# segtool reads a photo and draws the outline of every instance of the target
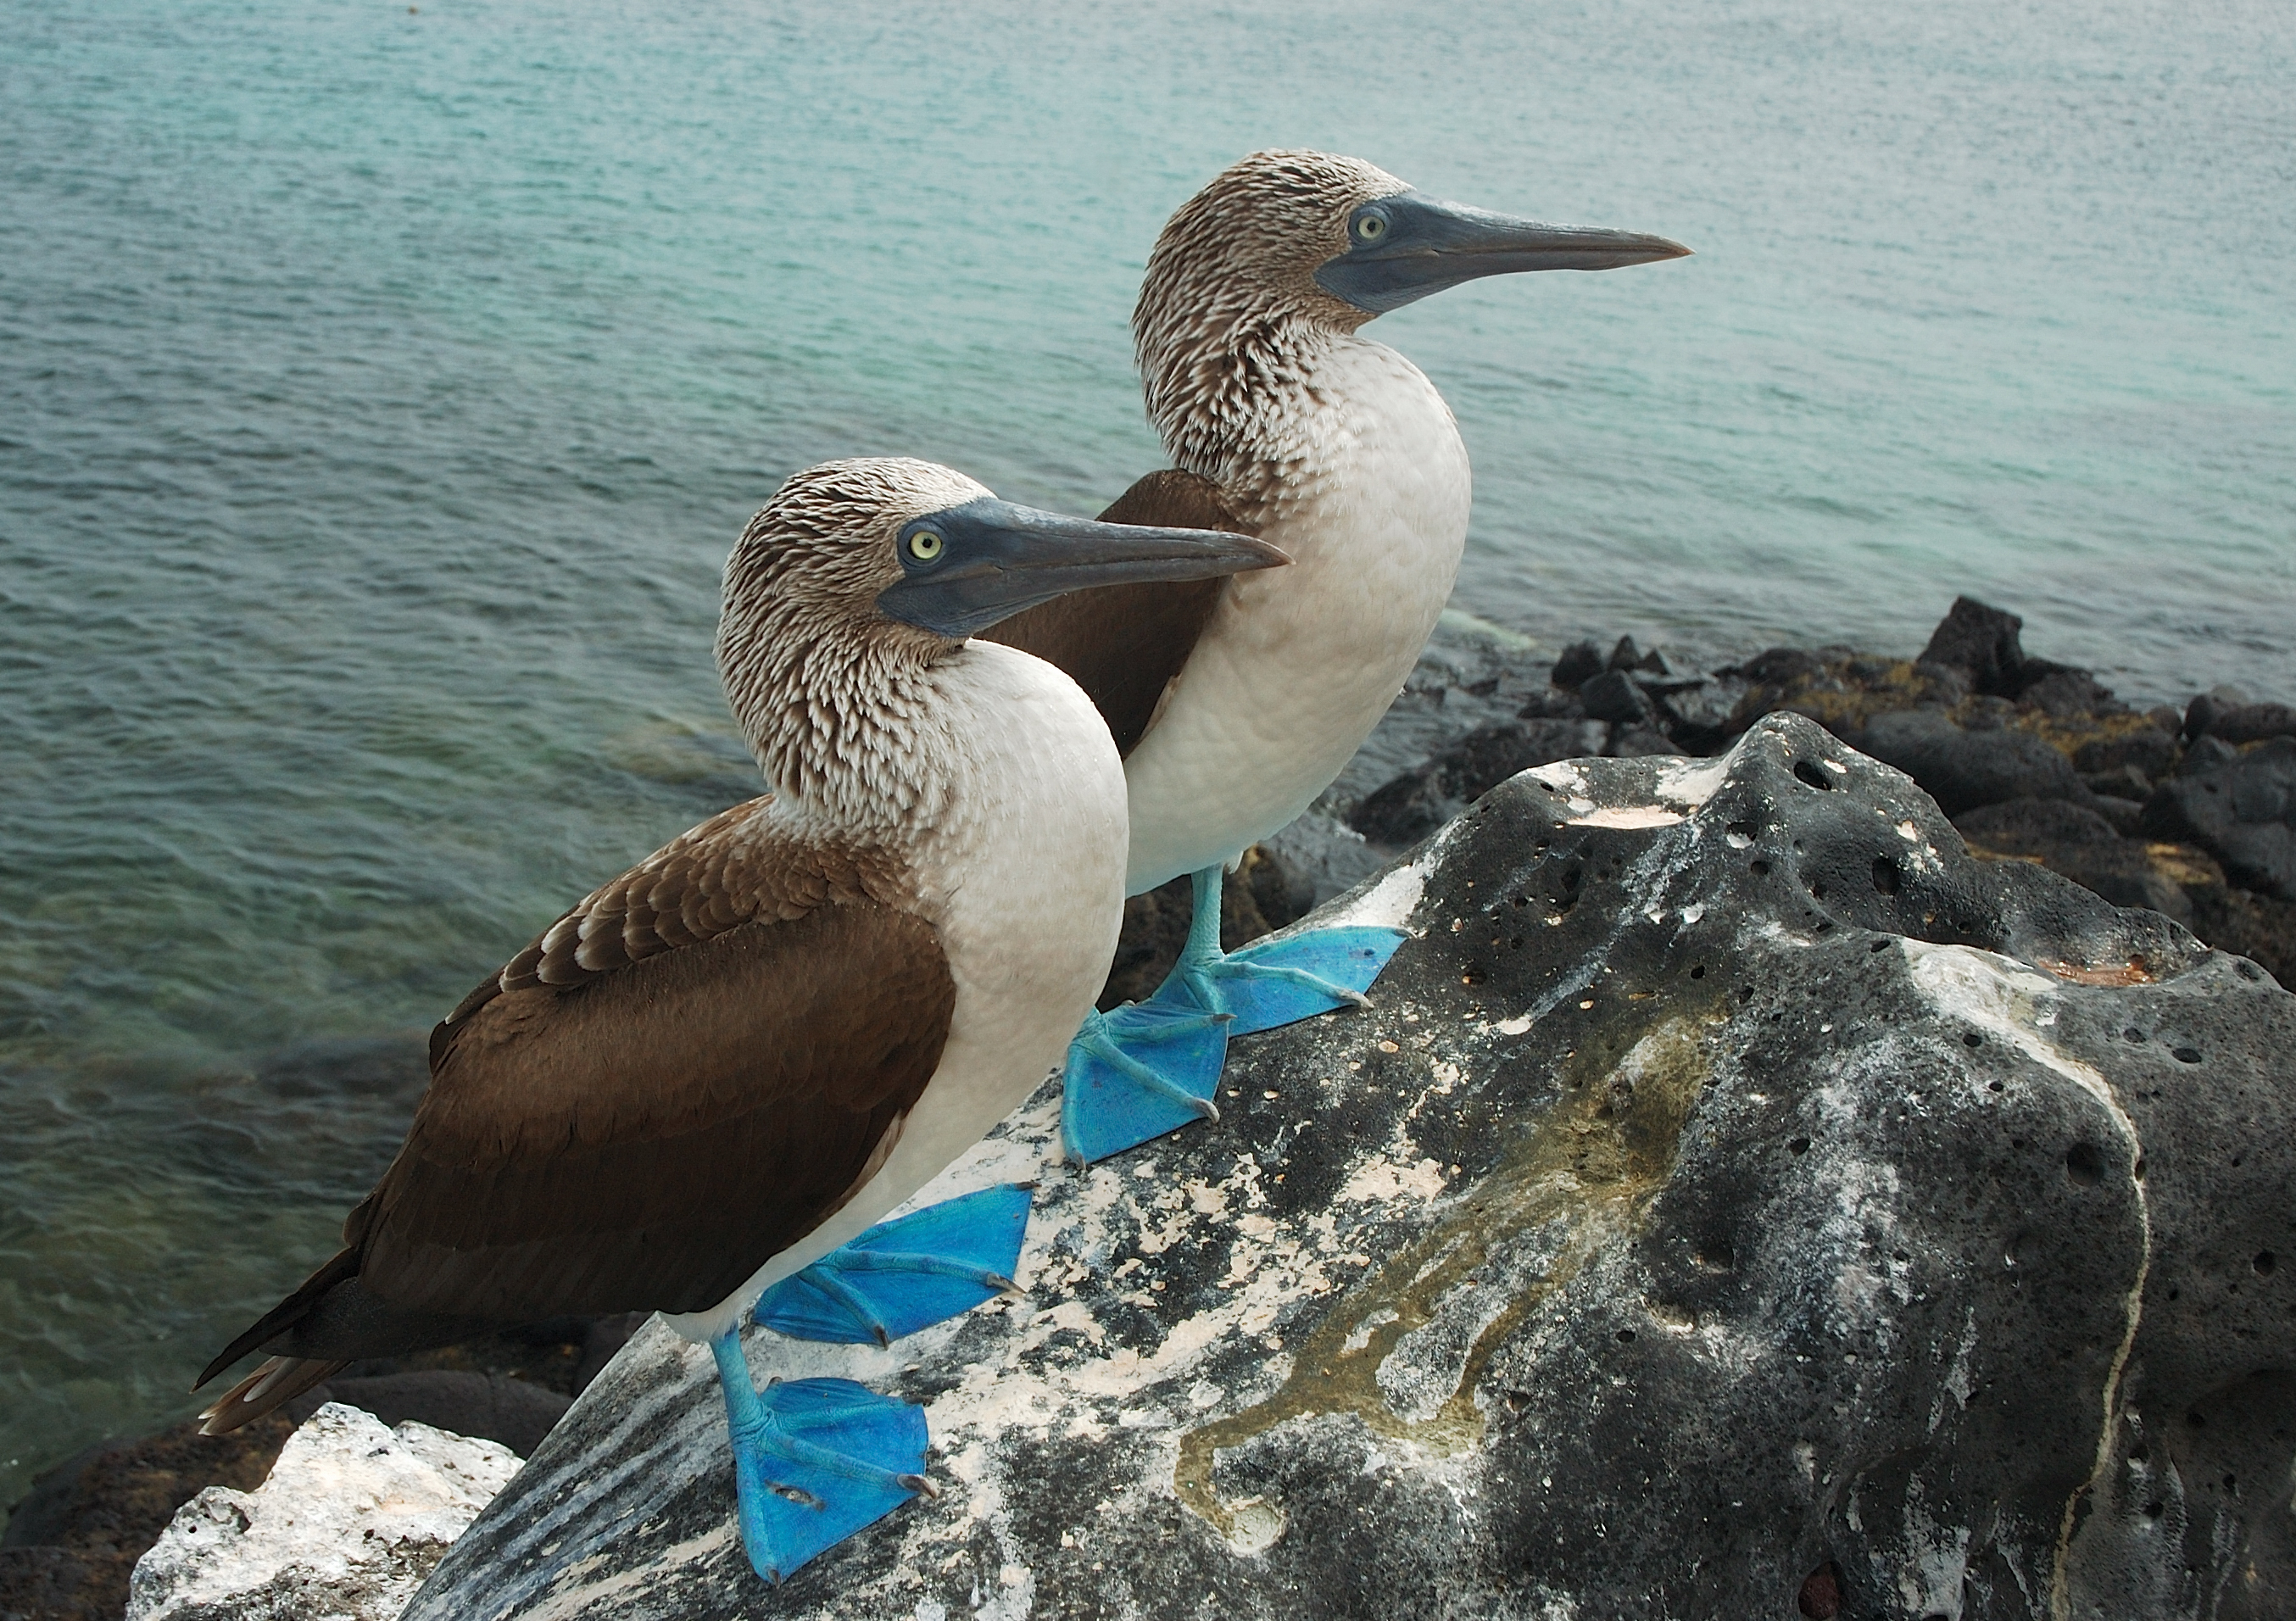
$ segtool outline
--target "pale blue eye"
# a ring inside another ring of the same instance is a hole
[[[920,529],[911,534],[906,546],[911,556],[920,561],[931,562],[940,556],[944,548],[943,538],[939,534],[930,529]]]
[[[1355,224],[1354,233],[1359,242],[1369,243],[1381,240],[1388,230],[1388,222],[1382,217],[1374,213],[1367,213],[1358,217]]]

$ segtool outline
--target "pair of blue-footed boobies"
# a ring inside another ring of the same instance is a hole
[[[1365,163],[1277,151],[1239,162],[1177,214],[1158,242],[1134,324],[1151,413],[1177,466],[1143,479],[1096,523],[1012,507],[952,471],[906,460],[835,463],[793,476],[753,521],[728,562],[718,653],[729,701],[774,792],[706,822],[583,900],[454,1011],[431,1036],[431,1081],[398,1158],[346,1223],[343,1250],[224,1350],[200,1382],[253,1350],[269,1358],[207,1411],[210,1434],[245,1424],[360,1357],[399,1354],[552,1315],[652,1309],[712,1349],[726,1392],[742,1538],[754,1567],[773,1581],[927,1486],[922,1413],[844,1379],[755,1385],[738,1334],[746,1315],[807,1338],[882,1340],[954,1314],[1009,1286],[1028,1196],[996,1189],[874,1226],[1017,1105],[1070,1047],[1063,1128],[1071,1154],[1095,1158],[1207,1113],[1227,1038],[1359,999],[1398,939],[1392,931],[1324,931],[1223,957],[1217,933],[1223,865],[1294,817],[1337,774],[1398,690],[1450,590],[1468,517],[1468,465],[1447,407],[1415,367],[1357,332],[1374,315],[1480,274],[1640,263],[1686,251],[1657,237],[1521,221],[1431,201]],[[1124,895],[1193,873],[1197,912],[1182,962],[1150,1005],[1092,1014],[1113,947]]]

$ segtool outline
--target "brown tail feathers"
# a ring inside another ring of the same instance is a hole
[[[325,1380],[348,1365],[345,1362],[313,1360],[274,1356],[269,1358],[201,1413],[202,1435],[212,1436],[226,1434],[260,1417]]]

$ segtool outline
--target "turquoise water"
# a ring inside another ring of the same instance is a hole
[[[0,4],[0,1503],[62,1451],[173,1415],[208,1350],[303,1274],[392,1148],[410,1102],[391,1055],[588,885],[751,787],[709,661],[717,567],[742,521],[788,470],[832,454],[899,451],[950,461],[1014,498],[1088,511],[1160,459],[1137,408],[1124,317],[1160,220],[1223,162],[1258,145],[1308,143],[1365,155],[1434,192],[1515,211],[1666,233],[1700,250],[1677,265],[1473,285],[1381,321],[1455,404],[1480,479],[1461,605],[1548,643],[1591,630],[1732,647],[1833,639],[1912,651],[1956,590],[2023,611],[2029,646],[2152,700],[2226,681],[2296,699],[2295,14],[2284,4],[1780,4],[1107,7],[529,4]]]

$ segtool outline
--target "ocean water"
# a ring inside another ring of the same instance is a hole
[[[693,4],[0,0],[0,1504],[63,1452],[178,1415],[207,1354],[313,1265],[404,1128],[406,1053],[431,1019],[586,887],[752,787],[709,658],[718,567],[742,522],[789,470],[830,455],[898,451],[952,462],[1014,499],[1091,511],[1160,459],[1139,413],[1125,318],[1160,219],[1226,160],[1261,145],[1312,144],[1365,156],[1435,193],[1520,212],[1666,233],[1699,250],[1674,265],[1477,283],[1380,321],[1453,401],[1478,470],[1478,503],[1458,605],[1549,644],[1590,631],[1735,648],[1831,640],[1913,651],[1956,591],[2022,611],[2028,646],[2152,700],[2225,682],[2296,699],[2296,12],[2280,1],[1874,6],[1838,0],[1323,5]]]

